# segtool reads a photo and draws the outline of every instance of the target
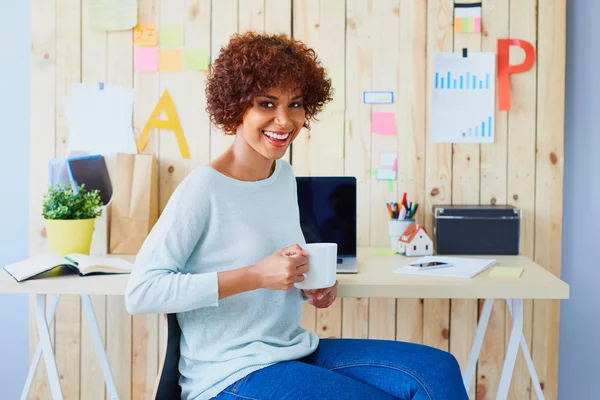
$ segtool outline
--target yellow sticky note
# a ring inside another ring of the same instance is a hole
[[[183,55],[181,50],[161,49],[159,55],[159,72],[181,72],[183,69]]]
[[[138,24],[134,29],[134,46],[147,46],[151,47],[153,46],[157,46],[158,42],[158,34],[156,25],[152,24]]]
[[[492,268],[489,275],[490,277],[509,278],[520,278],[524,268],[518,267],[505,267],[497,266]]]
[[[185,65],[187,69],[193,70],[204,71],[208,71],[209,67],[209,58],[207,50],[199,50],[185,49]]]
[[[166,24],[160,26],[160,43],[161,47],[180,47],[184,45],[184,28],[182,24]]]
[[[189,150],[175,107],[174,103],[167,89],[165,90],[143,129],[137,143],[138,153],[142,153],[147,143],[151,129],[155,129],[172,130],[175,134],[178,146],[181,154],[184,159],[190,159],[191,157]],[[163,110],[168,120],[162,120],[158,118]]]

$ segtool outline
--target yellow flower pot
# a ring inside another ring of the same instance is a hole
[[[95,218],[90,219],[74,220],[46,220],[46,232],[51,252],[61,256],[64,256],[71,253],[77,253],[89,255],[93,236],[95,222]]]

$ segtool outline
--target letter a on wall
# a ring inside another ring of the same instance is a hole
[[[161,129],[173,131],[176,137],[177,143],[182,156],[185,160],[191,158],[188,146],[179,120],[176,111],[175,106],[168,90],[165,90],[143,129],[137,143],[137,147],[138,153],[141,153],[146,146],[151,129]],[[167,119],[168,120],[163,120],[159,119],[160,114],[164,109]]]

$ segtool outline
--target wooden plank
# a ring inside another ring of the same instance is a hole
[[[55,34],[56,26],[56,6],[54,1],[38,0],[31,0],[30,25],[36,29],[31,29],[30,88],[30,141],[31,145],[29,151],[29,256],[39,254],[48,249],[44,219],[41,214],[43,194],[46,190],[48,161],[55,156],[55,120],[56,44]],[[46,399],[51,398],[50,388],[48,384],[46,369],[44,363],[40,362],[37,367],[30,391],[31,398],[38,399]],[[29,299],[29,343],[30,361],[33,356],[39,340],[35,318],[35,296],[31,295]],[[47,296],[47,310],[49,308],[54,296]],[[51,339],[54,344],[54,324],[50,329]]]
[[[452,160],[452,204],[479,204],[480,198],[480,176],[479,172],[480,164],[480,155],[479,144],[453,144],[452,149],[453,153]],[[450,303],[451,314],[450,319],[451,332],[449,348],[461,367],[463,372],[466,368],[477,325],[478,305],[478,300],[452,299]],[[454,32],[454,52],[460,53],[465,48],[470,52],[481,52],[481,33],[460,33]],[[455,0],[455,3],[472,3],[479,2],[479,0]],[[475,397],[475,385],[472,385],[469,394],[470,399]]]
[[[369,337],[369,299],[363,298],[343,298],[342,301],[343,312],[342,317],[342,338],[358,338],[365,339]]]
[[[535,207],[536,111],[537,64],[528,71],[511,75],[511,108],[508,114],[508,202],[522,210],[520,252],[530,257],[534,258]],[[537,41],[537,0],[513,1],[510,6],[510,32],[509,36],[529,41],[535,48]],[[523,399],[531,390],[530,377],[522,353],[518,353],[509,395],[511,399]],[[532,348],[532,323],[533,301],[524,300],[524,335],[530,349]],[[524,59],[524,53],[519,47],[512,47],[510,51],[510,64],[520,64]],[[512,324],[510,314],[506,310],[506,347]]]
[[[132,382],[132,317],[126,310],[124,296],[107,296],[107,355],[120,399],[130,399]],[[122,86],[126,88],[133,88],[133,33],[131,29],[124,31],[112,31],[107,33],[107,49],[108,61],[107,66],[108,84]],[[113,155],[107,159],[109,170],[114,168],[115,159]]]
[[[425,95],[426,79],[425,73],[427,60],[426,49],[427,21],[427,11],[425,2],[415,2],[411,0],[401,0],[399,13],[399,60],[398,83],[396,95],[398,100],[398,132],[398,196],[405,192],[422,208],[416,215],[417,224],[423,224],[425,220],[425,211],[423,207],[425,199],[425,151],[426,133],[425,129],[426,107]],[[397,322],[396,339],[421,343],[423,339],[423,299],[397,299]]]
[[[155,315],[134,315],[131,320],[132,338],[131,394],[132,399],[145,398],[150,398],[153,389],[158,368],[159,334],[159,318]],[[157,72],[137,72],[133,71],[134,89],[134,103],[133,124],[138,137],[159,99],[159,81]],[[140,0],[138,4],[138,23],[143,24],[154,24],[158,26],[157,0]],[[159,131],[153,131],[150,135],[143,153],[157,155],[160,141]]]
[[[292,32],[292,0],[264,0],[264,31],[268,33],[286,34],[286,35],[291,36]],[[288,162],[291,161],[291,145],[286,151],[282,159]]]
[[[68,152],[68,143],[69,129],[64,104],[64,97],[70,94],[72,85],[81,81],[81,0],[57,0],[56,5],[56,88],[55,96],[56,124],[55,157],[66,157]],[[63,396],[67,398],[78,398],[80,391],[80,364],[81,312],[80,297],[75,295],[63,295],[56,311],[55,324],[55,345],[54,350],[61,383]]]
[[[357,177],[357,241],[359,246],[368,246],[370,242],[370,196],[372,175],[367,173],[370,168],[371,143],[370,122],[371,107],[363,103],[361,95],[364,91],[371,91],[371,42],[369,36],[371,32],[373,19],[371,3],[360,0],[348,0],[346,14],[346,84],[345,93],[347,94],[345,104],[346,112],[344,145],[344,170],[346,175]],[[369,318],[369,299],[343,298],[342,337],[368,338]]]
[[[265,4],[265,22],[264,31],[271,33],[281,33],[289,35],[291,34],[292,22],[292,0],[264,0]]]
[[[435,51],[453,51],[453,0],[429,0],[427,4],[427,117],[426,124],[427,128],[425,152],[426,172],[425,205],[424,212],[426,229],[432,233],[433,221],[431,210],[434,204],[446,204],[451,201],[452,167],[452,146],[447,144],[432,143],[429,137],[429,120],[431,113],[431,100],[430,96],[432,85],[432,56]],[[447,351],[450,325],[449,316],[449,300],[445,299],[433,300],[425,299],[423,307],[423,343]]]
[[[480,197],[480,204],[507,204],[507,137],[508,121],[506,112],[501,112],[495,107],[494,143],[480,146],[480,168],[481,172]],[[495,398],[501,374],[505,352],[505,318],[506,306],[503,300],[496,300],[492,309],[477,368],[476,387],[476,395],[478,399]],[[485,22],[482,27],[482,51],[491,51],[496,52],[497,38],[506,38],[509,34],[509,1],[487,0],[482,3],[482,20]],[[479,300],[479,311],[483,308],[484,300]],[[513,377],[513,386],[517,377]]]
[[[264,0],[239,0],[238,21],[238,31],[241,33],[248,31],[263,32],[265,29],[265,7]]]
[[[399,0],[387,0],[373,3],[371,28],[372,66],[372,91],[378,91],[394,90],[399,87],[398,83],[399,47]],[[370,245],[378,247],[389,247],[388,223],[389,217],[385,203],[392,201],[400,201],[398,194],[398,181],[378,181],[374,180],[370,192]],[[369,337],[395,340],[396,299],[379,299],[371,298],[369,304]],[[371,141],[371,171],[379,167],[380,153],[392,149],[399,149],[398,133],[392,136],[375,135],[369,128],[368,132],[372,134]],[[397,132],[399,124],[399,103],[390,104],[372,105],[371,113],[393,113]],[[404,149],[397,156],[405,157]]]
[[[211,41],[211,60],[216,60],[219,54],[221,47],[227,44],[232,34],[238,31],[238,4],[237,0],[221,0],[212,2],[212,21],[219,21],[212,24]],[[211,160],[219,156],[232,144],[235,137],[234,135],[226,135],[220,130],[211,125],[210,150],[210,158]]]
[[[90,0],[82,0],[82,14],[81,47],[81,65],[82,73],[81,79],[83,83],[92,84],[98,84],[98,82],[107,82],[107,33],[92,29],[89,18],[85,18],[90,13]],[[81,341],[80,357],[81,363],[80,393],[85,393],[90,400],[103,400],[105,396],[105,383],[93,340],[86,317],[82,314]],[[106,345],[106,296],[90,296],[104,345]]]
[[[324,65],[330,72],[335,87],[342,89],[345,85],[344,71],[345,55],[345,1],[341,0],[334,1],[294,2],[293,23],[294,36],[314,49]],[[329,157],[330,148],[318,145],[324,143],[323,135],[336,131],[343,135],[344,125],[343,112],[325,112],[320,115],[320,122],[312,123],[310,133],[305,128],[295,140],[292,150],[293,165],[296,175],[315,175],[319,174],[336,175],[344,175],[344,160],[340,157]],[[342,333],[341,324],[342,301],[339,299],[327,309],[316,310],[317,317],[316,330],[317,334],[323,337],[340,337]],[[304,308],[305,320],[310,320],[312,311],[307,307],[313,307],[305,303]],[[340,146],[339,151],[343,153],[343,139],[329,144],[333,146]],[[339,104],[344,104],[345,100],[340,95]]]
[[[537,132],[535,216],[535,261],[557,276],[561,274],[561,251],[564,148],[564,127],[566,36],[566,0],[549,2],[540,2],[538,9],[538,47],[537,58],[538,62],[537,111]],[[557,399],[558,369],[559,320],[559,301],[534,301],[533,324],[533,361],[540,380],[543,384],[545,397],[549,399]]]

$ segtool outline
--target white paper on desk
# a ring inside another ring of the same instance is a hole
[[[496,55],[492,52],[469,52],[466,58],[461,53],[439,52],[434,54],[432,83],[431,141],[443,143],[494,143],[495,80]]]
[[[414,267],[406,266],[399,267],[392,270],[396,274],[411,275],[428,276],[470,279],[497,263],[495,259],[467,258],[432,256],[426,256],[414,261],[421,262],[440,261],[452,264],[451,267],[438,268],[429,270],[420,270]]]
[[[101,89],[99,84],[91,84],[75,83],[72,88],[71,94],[64,99],[65,111],[69,127],[69,134],[68,147],[70,151],[84,151],[94,154],[109,154],[124,153],[133,154],[137,153],[136,141],[132,126],[134,92],[132,88],[127,88],[119,86],[105,86]]]

